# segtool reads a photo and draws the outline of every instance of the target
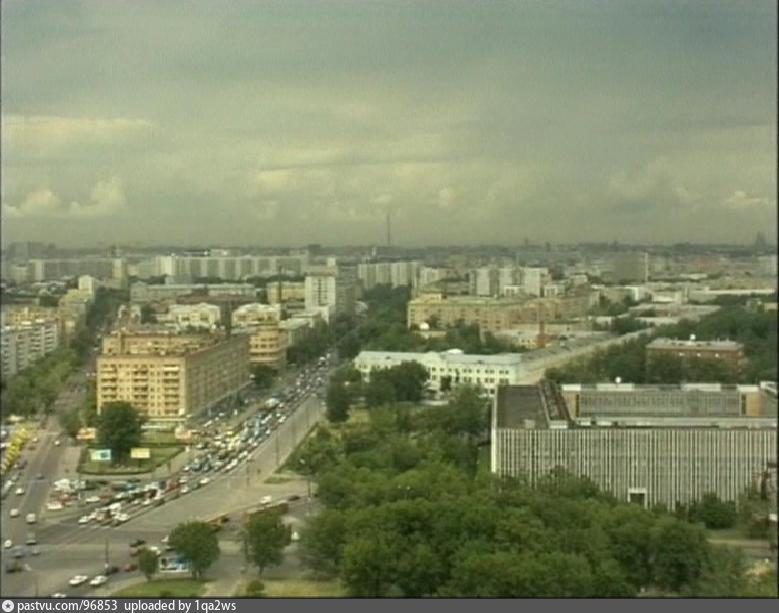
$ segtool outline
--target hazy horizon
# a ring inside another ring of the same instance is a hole
[[[750,244],[759,230],[776,242],[776,7],[774,2],[595,1],[495,2],[278,2],[22,1],[2,2],[2,240],[37,240],[65,246],[108,244],[232,245],[385,244],[385,216],[391,212],[393,243],[400,245],[492,244],[610,242],[642,244],[701,243]]]

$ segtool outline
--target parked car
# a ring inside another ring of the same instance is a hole
[[[12,508],[9,513],[9,516],[12,518],[18,517],[20,514],[20,512],[18,508]]]
[[[108,580],[107,576],[103,575],[98,575],[93,578],[93,579],[89,581],[90,586],[97,587],[105,584]]]
[[[136,563],[128,563],[123,567],[123,571],[126,572],[131,572],[136,571],[138,567]]]
[[[26,517],[26,523],[29,524],[35,524],[37,521],[37,516],[33,513],[28,513]]]
[[[109,576],[118,573],[120,570],[118,566],[112,565],[108,565],[107,567],[106,565],[104,572],[106,576]]]

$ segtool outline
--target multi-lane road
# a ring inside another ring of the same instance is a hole
[[[25,475],[29,490],[19,499],[20,517],[8,520],[8,510],[18,503],[13,491],[3,505],[3,522],[11,526],[4,538],[11,538],[14,544],[22,544],[29,528],[35,529],[39,544],[40,556],[27,556],[20,561],[25,571],[4,575],[1,594],[17,596],[49,595],[56,592],[83,595],[89,592],[89,587],[68,588],[68,578],[78,574],[94,576],[102,572],[105,562],[122,567],[129,561],[129,542],[137,537],[155,544],[179,523],[194,519],[207,519],[219,514],[230,514],[238,518],[243,511],[258,505],[261,498],[268,496],[278,499],[306,495],[306,483],[300,481],[272,484],[264,483],[287,458],[309,431],[324,415],[324,403],[314,395],[312,389],[245,461],[231,472],[209,475],[211,481],[201,488],[166,502],[163,506],[143,508],[128,522],[118,527],[105,527],[92,524],[78,525],[77,516],[68,514],[58,521],[56,514],[32,527],[25,526],[25,513],[41,511],[47,498],[50,478],[39,481],[35,478],[39,473],[47,476],[56,474],[65,445],[55,446],[56,432],[40,432],[37,453],[29,462]],[[10,550],[3,550],[3,564],[11,560]]]

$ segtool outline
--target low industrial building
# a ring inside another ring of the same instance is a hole
[[[696,341],[694,337],[689,340],[682,340],[663,338],[657,338],[646,346],[648,363],[660,356],[676,356],[683,360],[696,359],[711,359],[723,362],[736,373],[741,367],[744,360],[744,349],[742,344],[734,341],[725,340],[705,341]]]
[[[618,498],[648,506],[662,504],[672,509],[679,504],[687,504],[713,492],[722,499],[734,501],[762,475],[769,461],[776,461],[777,405],[775,384],[744,386],[705,384],[666,386],[619,384],[557,386],[546,380],[538,384],[500,386],[494,400],[491,430],[491,470],[501,476],[527,477],[532,484],[557,467],[587,478]]]
[[[428,390],[438,393],[461,384],[469,384],[482,387],[487,394],[493,395],[498,385],[519,383],[522,375],[522,362],[520,354],[475,355],[465,354],[461,350],[454,349],[442,353],[434,352],[419,353],[402,352],[361,351],[354,361],[355,368],[360,371],[364,381],[369,381],[372,370],[388,369],[409,362],[420,364],[428,370]]]

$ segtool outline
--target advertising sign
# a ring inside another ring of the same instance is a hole
[[[90,449],[90,460],[94,462],[110,462],[112,457],[111,449]]]
[[[96,436],[96,428],[80,428],[78,432],[76,437],[78,441],[89,442],[95,440]]]
[[[150,459],[150,448],[131,448],[130,455],[131,459]]]

